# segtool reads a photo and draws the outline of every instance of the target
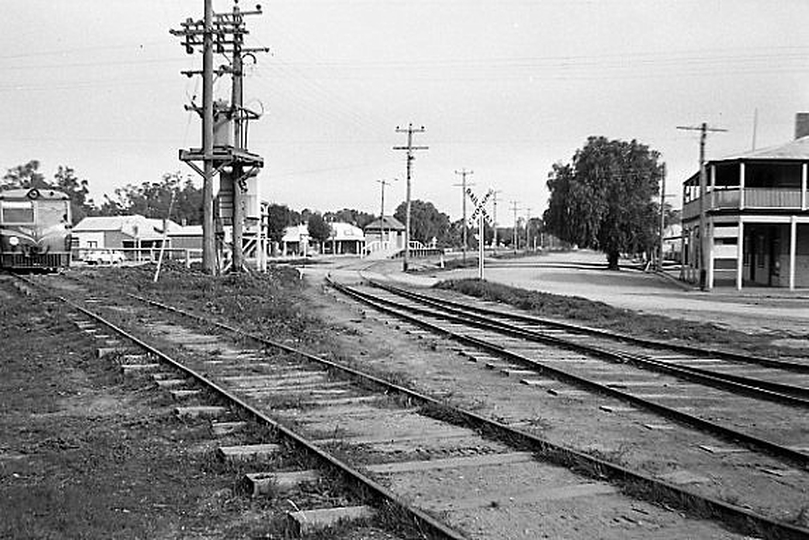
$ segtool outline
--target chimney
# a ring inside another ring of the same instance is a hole
[[[809,135],[809,113],[806,112],[796,113],[795,122],[795,140]]]

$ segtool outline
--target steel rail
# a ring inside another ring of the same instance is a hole
[[[589,347],[607,360],[623,363],[630,363],[639,367],[668,373],[683,378],[742,394],[750,395],[779,403],[809,408],[809,388],[770,382],[742,376],[721,373],[659,360],[652,357],[621,351],[613,351],[573,342],[561,336],[550,336],[539,331],[516,327],[502,321],[493,320],[492,317],[542,324],[538,321],[525,320],[521,315],[515,314],[513,318],[510,314],[442,300],[423,295],[392,286],[371,282],[373,286],[420,303],[431,306],[462,317],[470,317],[492,329],[499,327],[501,332],[514,335],[518,334],[527,339],[556,344],[569,344],[577,350],[586,351]]]
[[[655,493],[672,505],[690,511],[704,511],[734,528],[741,528],[745,533],[761,534],[766,537],[790,539],[807,538],[809,530],[775,520],[752,511],[715,498],[694,493],[678,486],[646,475],[509,426],[465,409],[451,406],[445,402],[347,366],[237,328],[229,324],[210,320],[178,308],[133,294],[127,294],[132,298],[167,311],[192,319],[204,325],[210,325],[263,345],[297,355],[313,362],[343,373],[360,381],[413,400],[435,411],[449,415],[449,422],[476,429],[485,435],[489,434],[510,445],[530,449],[548,461],[569,468],[596,479],[608,478],[619,485],[629,496],[648,497],[648,493]]]
[[[346,286],[331,282],[336,289],[367,304],[429,330],[443,335],[529,367],[551,374],[557,378],[581,387],[608,395],[647,409],[672,419],[737,443],[741,443],[755,449],[786,460],[805,468],[809,465],[809,455],[758,437],[713,423],[683,412],[616,389],[544,364],[499,346],[474,337],[457,333],[389,307],[397,304],[390,300],[380,299]],[[443,317],[433,312],[410,306],[403,308],[399,308],[462,324],[469,324],[459,317],[446,314]],[[576,344],[564,343],[564,347],[577,348]],[[588,354],[594,354],[594,350],[586,349]],[[613,354],[607,350],[603,354]]]
[[[233,405],[247,413],[258,421],[269,426],[284,437],[339,471],[356,485],[369,490],[377,496],[408,514],[416,523],[428,529],[434,534],[449,540],[469,540],[466,536],[419,509],[414,507],[380,484],[343,461],[322,450],[309,440],[276,421],[254,406],[198,372],[190,368],[101,316],[59,295],[52,296],[79,312],[103,325],[174,368],[182,372]],[[298,352],[290,348],[282,347],[291,352]]]
[[[230,325],[205,319],[195,314],[129,293],[134,299],[197,321],[202,324],[214,326],[264,345],[297,355],[330,368],[340,371],[363,381],[414,400],[433,410],[451,415],[448,422],[474,428],[512,446],[530,449],[546,460],[599,480],[610,479],[631,497],[649,499],[652,493],[656,502],[664,501],[674,507],[720,520],[732,528],[746,534],[756,534],[764,537],[788,540],[809,538],[809,530],[764,516],[751,510],[711,497],[694,493],[675,485],[553,442],[490,419],[468,410],[451,406],[442,401],[349,367],[239,329]],[[299,440],[299,436],[288,430],[247,403],[245,409],[271,425],[278,425],[281,433],[290,432],[293,440]],[[322,452],[316,447],[312,447],[317,456]],[[236,397],[236,402],[243,401]]]
[[[646,338],[640,338],[605,330],[568,323],[536,316],[516,313],[506,314],[501,312],[450,300],[433,298],[388,284],[384,284],[363,276],[366,281],[373,286],[392,291],[401,291],[413,297],[420,297],[462,309],[470,310],[489,315],[505,316],[519,321],[545,325],[564,330],[603,337],[609,339],[622,341],[652,348],[664,349],[691,354],[703,357],[712,357],[744,363],[755,364],[782,370],[809,373],[809,363],[793,362],[743,354],[719,349],[700,348],[689,345],[672,343]]]

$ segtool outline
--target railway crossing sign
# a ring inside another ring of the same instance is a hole
[[[470,199],[475,205],[475,209],[468,220],[468,225],[473,228],[479,216],[482,216],[485,221],[490,225],[492,225],[492,221],[485,208],[485,205],[494,193],[494,189],[489,189],[484,196],[480,199],[472,192],[470,188],[467,188],[466,192]]]
[[[479,279],[484,280],[484,222],[493,227],[493,222],[486,211],[485,206],[488,201],[495,193],[494,189],[489,189],[483,197],[479,199],[468,187],[465,192],[475,206],[475,208],[467,223],[470,227],[474,227],[476,220],[479,228],[478,237],[478,243],[479,261],[478,265],[479,271]]]

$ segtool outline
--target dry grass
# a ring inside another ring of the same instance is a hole
[[[668,340],[694,346],[707,346],[745,352],[763,356],[789,355],[791,350],[774,347],[772,343],[777,336],[770,333],[749,334],[724,328],[711,323],[686,321],[657,315],[643,314],[580,297],[559,295],[522,289],[474,279],[440,281],[435,287],[457,292],[486,300],[499,302],[516,307],[536,316],[598,328],[633,336],[661,340]]]

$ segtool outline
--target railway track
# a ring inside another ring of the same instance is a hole
[[[739,385],[737,375],[723,381],[720,369],[705,375],[696,372],[671,370],[663,361],[642,362],[653,355],[674,356],[659,343],[617,342],[615,338],[577,328],[566,328],[522,315],[510,313],[507,309],[475,306],[389,286],[349,287],[334,283],[338,290],[407,325],[415,333],[451,337],[466,356],[496,372],[538,390],[538,397],[554,396],[554,406],[569,412],[560,415],[565,423],[575,423],[574,417],[599,415],[607,422],[619,418],[619,426],[641,426],[648,431],[631,438],[632,444],[656,455],[655,460],[639,461],[639,466],[659,471],[662,477],[670,472],[656,463],[686,461],[689,469],[699,468],[705,473],[683,475],[683,480],[693,479],[694,488],[716,495],[733,485],[734,495],[749,505],[777,513],[791,506],[793,515],[802,513],[807,503],[807,451],[809,440],[801,382],[805,380],[801,363],[748,359],[769,375],[764,388],[756,387],[753,377],[745,377],[745,384]],[[675,354],[681,359],[692,359],[698,364],[708,354],[714,364],[743,361],[737,354],[724,359],[715,351],[704,352],[679,348]],[[777,377],[794,383],[779,383],[789,391],[772,391]],[[590,425],[593,440],[604,438]],[[779,502],[762,503],[761,498],[774,498]],[[782,489],[785,477],[791,488]]]
[[[201,330],[201,322],[192,315],[142,298],[134,303],[95,293],[81,307],[74,298],[74,307],[94,323],[79,322],[85,330],[99,333],[95,326],[101,325],[121,335],[129,344],[148,351],[147,356],[121,350],[116,356],[131,372],[165,371],[161,364],[171,365],[171,371],[154,377],[160,387],[173,390],[178,399],[196,400],[207,394],[216,394],[231,409],[238,409],[257,419],[358,483],[388,505],[394,505],[437,538],[521,538],[598,536],[604,538],[732,538],[737,536],[709,521],[690,518],[671,508],[712,515],[739,531],[768,537],[803,538],[807,531],[716,499],[696,495],[680,487],[570,449],[353,369],[287,346],[242,333],[232,326],[218,324],[216,333]],[[255,491],[262,491],[260,480],[273,475],[259,470],[253,478]],[[171,357],[154,342],[173,348]],[[134,328],[124,328],[122,321],[134,321]]]

